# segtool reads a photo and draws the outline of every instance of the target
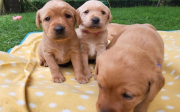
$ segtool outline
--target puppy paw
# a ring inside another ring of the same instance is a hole
[[[48,66],[47,62],[43,61],[40,61],[40,65],[45,67],[49,67]]]
[[[77,83],[84,84],[85,84],[89,82],[88,78],[84,76],[80,76],[82,77],[78,77],[75,79],[79,82]]]
[[[59,74],[60,75],[53,75],[52,78],[53,82],[57,83],[61,83],[65,81],[65,78],[63,76]]]
[[[91,76],[93,76],[91,71],[90,70],[88,71],[84,71],[85,76],[89,79],[93,77]]]

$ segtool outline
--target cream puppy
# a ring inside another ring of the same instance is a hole
[[[42,24],[43,30],[43,37],[38,47],[38,52],[40,60],[40,64],[44,66],[49,66],[52,76],[52,80],[57,83],[66,81],[62,74],[59,68],[58,64],[64,64],[70,61],[72,61],[72,63],[77,81],[80,83],[86,83],[88,82],[88,78],[84,75],[83,71],[83,67],[81,59],[79,44],[79,40],[76,34],[75,29],[75,24],[79,24],[79,22],[80,18],[76,12],[76,10],[67,3],[63,1],[54,0],[47,2],[44,7],[37,12],[36,19],[36,24],[38,28],[40,28],[40,24]]]
[[[102,2],[94,0],[93,0],[85,2],[81,7],[80,6],[77,10],[81,18],[81,24],[80,24],[78,29],[76,29],[77,34],[79,39],[80,39],[80,44],[81,54],[84,70],[84,72],[90,79],[92,76],[90,69],[88,65],[88,59],[96,59],[96,57],[104,51],[105,51],[108,43],[107,40],[107,34],[108,34],[107,30],[107,26],[111,20],[112,18],[111,12],[110,12],[109,8],[102,3]]]

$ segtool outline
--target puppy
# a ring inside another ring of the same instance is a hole
[[[80,52],[79,41],[77,35],[75,31],[75,24],[79,24],[80,20],[80,18],[76,12],[76,10],[64,1],[53,0],[46,3],[44,7],[37,12],[36,19],[36,24],[39,29],[40,27],[40,23],[42,24],[43,30],[43,37],[38,47],[38,52],[40,60],[40,65],[47,66],[49,65],[52,76],[52,80],[57,83],[60,83],[65,81],[65,79],[62,74],[59,68],[58,64],[63,64],[72,61],[72,63],[77,81],[80,83],[86,83],[88,82],[88,78],[86,78],[83,72],[83,68],[81,58]]]
[[[99,87],[99,94],[98,99],[96,105],[98,112],[147,112],[148,107],[150,102],[153,100],[164,84],[164,78],[162,75],[162,69],[164,54],[164,45],[162,39],[152,25],[146,24],[143,25],[137,24],[135,25],[129,25],[125,28],[120,29],[118,33],[119,37],[112,40],[113,41],[115,39],[114,45],[108,46],[108,49],[104,52],[97,58],[95,70],[95,74]]]
[[[88,65],[88,59],[97,59],[95,58],[104,51],[105,51],[108,43],[107,38],[107,26],[111,20],[112,18],[111,12],[110,12],[109,8],[102,3],[102,2],[94,0],[93,0],[85,2],[81,7],[80,6],[77,10],[81,18],[81,24],[80,24],[78,29],[76,29],[77,34],[79,39],[80,39],[80,45],[82,60],[84,69],[84,73],[87,74],[87,75],[90,79],[92,76],[90,69]]]

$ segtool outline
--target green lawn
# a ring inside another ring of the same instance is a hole
[[[126,24],[143,23],[149,23],[153,25],[159,30],[176,30],[180,29],[180,16],[179,7],[133,7],[131,8],[112,8],[111,10],[113,17],[112,23],[113,22],[114,22],[122,24]],[[8,15],[0,16],[0,51],[6,51],[11,48],[20,43],[27,33],[35,31],[42,31],[38,29],[37,28],[35,24],[35,18],[36,12],[30,12],[28,13],[23,13],[19,14],[22,15],[23,19],[19,21],[13,21],[12,18],[13,15],[20,15],[18,14],[12,14]]]

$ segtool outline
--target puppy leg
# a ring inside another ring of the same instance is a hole
[[[89,78],[93,77],[92,76],[91,70],[90,70],[88,62],[88,53],[86,52],[81,52],[82,61],[85,75]]]
[[[52,78],[53,82],[57,83],[61,83],[65,81],[65,79],[59,69],[59,67],[55,60],[53,55],[51,54],[45,54],[45,59],[47,63],[49,66],[52,76]]]
[[[88,79],[84,74],[83,71],[83,65],[82,64],[80,52],[76,53],[78,52],[75,52],[71,54],[71,59],[75,74],[76,79],[80,84],[84,84],[90,81]]]

